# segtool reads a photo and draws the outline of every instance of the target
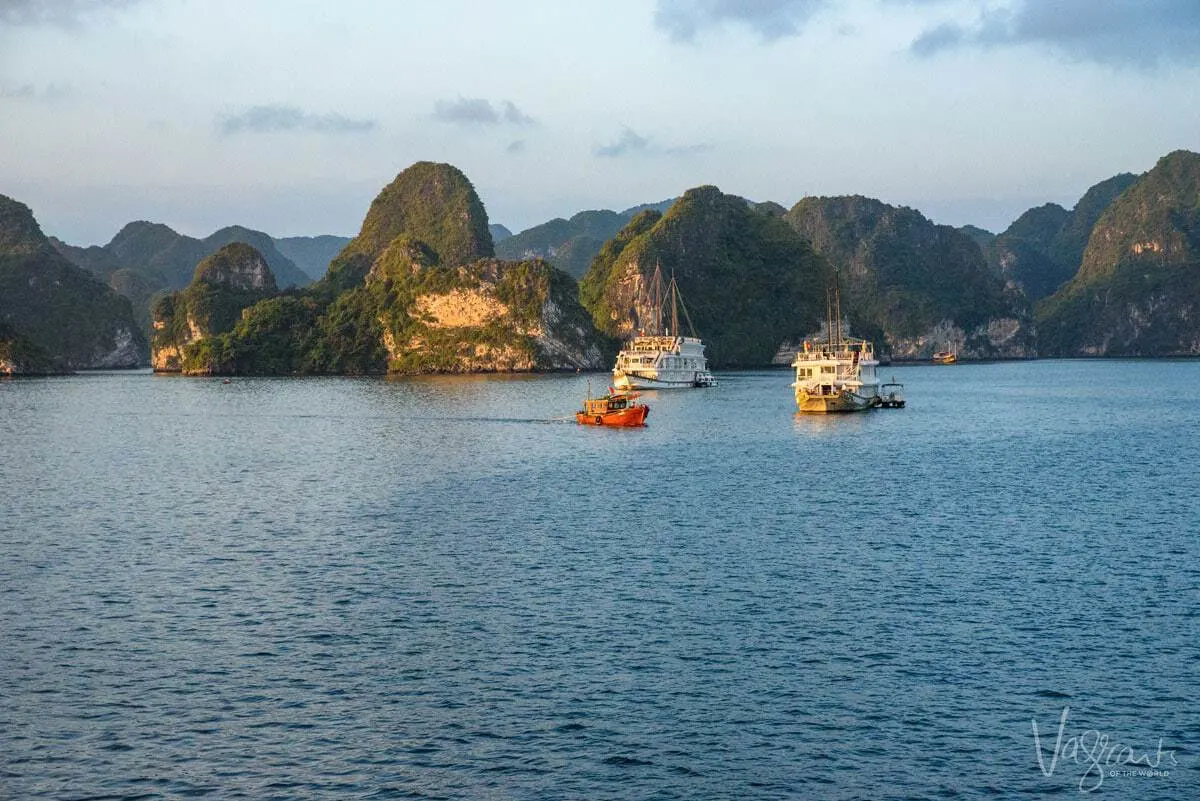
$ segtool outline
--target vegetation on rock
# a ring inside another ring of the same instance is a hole
[[[63,372],[63,368],[59,364],[48,352],[17,332],[7,324],[0,322],[0,376],[27,375],[42,375]]]
[[[159,297],[153,308],[152,363],[156,370],[195,373],[218,372],[226,353],[213,351],[218,335],[232,330],[246,308],[278,293],[274,277],[264,257],[251,246],[237,242],[225,246],[196,265],[192,282],[179,292]]]
[[[430,248],[443,264],[456,265],[494,256],[493,245],[484,208],[469,180],[456,168],[447,164],[418,162],[399,174],[373,201],[358,235],[349,242],[330,267],[331,275],[348,268],[356,273],[364,264],[368,267],[397,237],[405,234]]]
[[[1073,277],[1079,268],[1087,241],[1093,227],[1107,206],[1137,179],[1132,174],[1119,174],[1090,188],[1070,212],[1053,203],[1026,211],[1002,233],[983,247],[990,262],[1004,275],[1022,288],[1033,303],[1052,294]]]
[[[0,195],[0,324],[6,327],[9,354],[37,362],[37,371],[135,367],[145,358],[146,344],[128,301],[92,275],[65,259],[42,232],[28,206]]]
[[[227,281],[217,291],[202,280],[213,268],[199,269],[186,297],[161,301],[163,343],[185,372],[257,374],[361,374],[553,369],[601,366],[599,342],[577,298],[577,287],[571,278],[541,261],[505,262],[490,258],[492,246],[484,208],[466,177],[452,166],[420,162],[402,173],[374,200],[359,236],[347,243],[323,279],[304,289],[248,304],[248,296],[231,297]],[[193,339],[179,345],[183,317]],[[188,318],[198,307],[206,323]],[[179,303],[189,310],[181,319]]]
[[[843,309],[857,334],[874,340],[882,351],[904,358],[925,358],[948,345],[949,337],[963,354],[981,357],[1022,357],[1035,355],[1029,304],[1019,292],[1006,289],[1004,280],[988,266],[976,240],[952,227],[935,225],[914,209],[894,207],[862,196],[804,198],[786,214],[785,220],[842,273]]]
[[[1166,156],[1105,208],[1092,230],[1077,275],[1038,307],[1038,324],[1044,352],[1051,356],[1200,354],[1200,154],[1180,150]]]
[[[784,343],[796,343],[816,328],[824,312],[825,289],[831,276],[828,264],[779,217],[753,210],[742,198],[722,193],[714,186],[691,189],[664,214],[650,210],[635,216],[615,238],[604,245],[581,283],[581,298],[599,330],[612,337],[626,338],[645,325],[651,306],[651,278],[658,267],[665,278],[675,277],[698,335],[704,339],[711,364],[717,367],[768,365]]]

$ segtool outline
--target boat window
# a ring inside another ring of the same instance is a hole
[[[821,372],[827,374],[831,374],[835,373],[835,366],[821,366]]]

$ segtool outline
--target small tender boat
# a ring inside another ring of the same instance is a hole
[[[897,383],[894,378],[891,382],[881,384],[880,389],[880,396],[879,406],[883,408],[904,408],[906,403],[903,394],[903,384]]]
[[[582,425],[589,425],[623,427],[637,427],[645,425],[645,420],[649,412],[649,407],[643,403],[638,403],[635,399],[639,397],[639,393],[610,391],[610,393],[599,398],[588,397],[584,402],[584,408],[576,413],[577,422]]]

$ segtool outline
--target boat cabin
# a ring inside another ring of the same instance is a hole
[[[630,404],[630,400],[629,396],[623,395],[608,395],[594,399],[589,398],[584,401],[584,413],[588,415],[602,415],[609,412],[618,411],[628,408]]]

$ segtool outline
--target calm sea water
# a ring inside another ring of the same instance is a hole
[[[587,391],[588,376],[382,379],[179,379],[131,373],[0,383],[0,798],[316,798],[658,799],[1075,797],[1195,799],[1200,791],[1200,361],[1045,362],[884,368],[907,385],[908,409],[832,418],[794,416],[787,372],[727,373],[715,390],[654,394],[646,430],[579,428],[569,417]],[[1169,775],[1135,776],[1141,756]]]

